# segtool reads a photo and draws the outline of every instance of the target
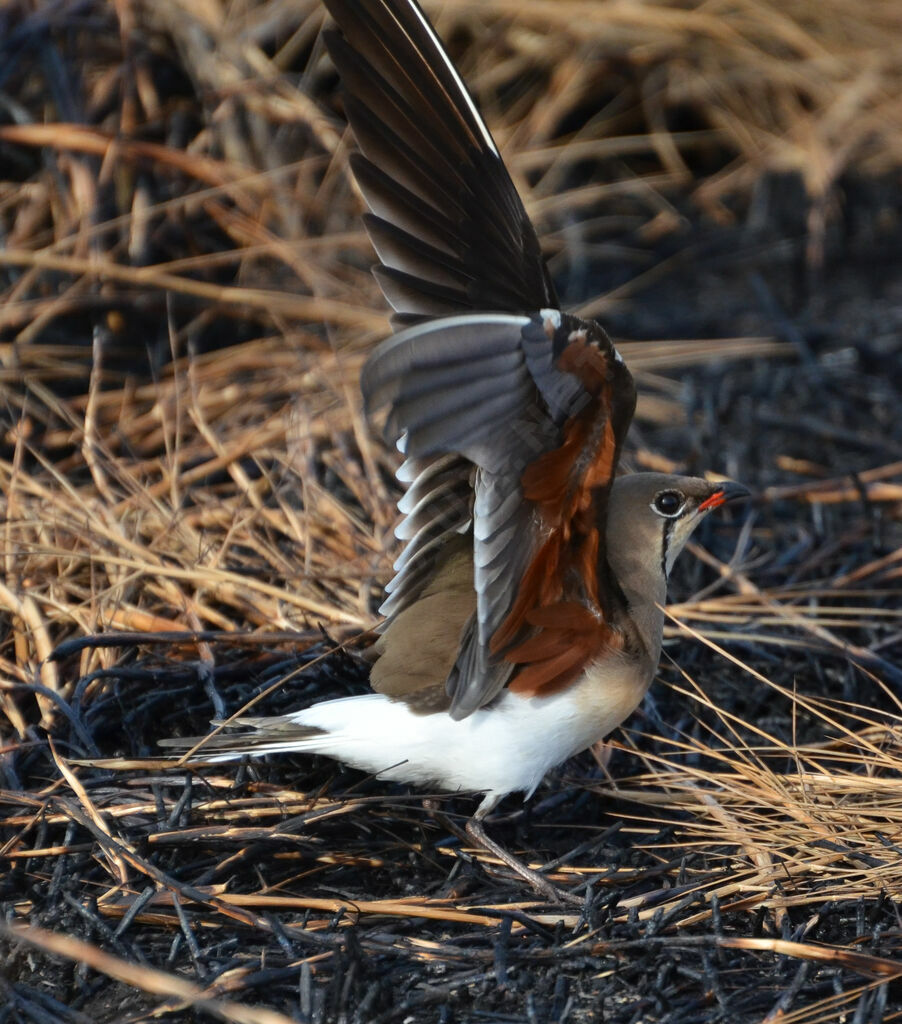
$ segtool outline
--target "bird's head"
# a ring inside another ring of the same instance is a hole
[[[665,581],[678,555],[695,529],[710,511],[728,502],[751,494],[746,487],[731,481],[711,482],[698,478],[652,473],[639,473],[617,478],[613,486],[608,510],[607,549],[613,570],[620,578],[641,563],[648,572],[657,571]]]

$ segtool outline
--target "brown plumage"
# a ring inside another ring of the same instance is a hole
[[[390,695],[445,683],[455,719],[490,704],[504,687],[525,697],[553,694],[577,682],[587,662],[624,648],[625,597],[608,555],[607,514],[620,451],[636,404],[632,377],[600,324],[561,314],[538,241],[491,136],[430,26],[413,0],[325,0],[341,31],[326,33],[327,44],[343,82],[347,115],[361,148],[353,168],[371,211],[365,222],[382,263],[375,270],[402,330],[374,352],[360,380],[368,410],[390,407],[385,432],[409,456],[400,476],[409,486],[399,536],[408,541],[385,603],[381,662],[373,668],[373,688]],[[427,635],[417,670],[391,654],[402,634],[412,628]],[[454,625],[430,625],[441,598],[435,587],[453,579]],[[472,604],[461,582],[469,560]]]
[[[387,636],[396,617],[423,599],[446,541],[470,527],[476,607],[460,635],[459,650],[446,678],[454,715],[462,718],[491,701],[505,684],[521,694],[551,693],[578,678],[581,663],[619,641],[611,619],[620,596],[606,559],[605,512],[619,454],[636,403],[632,378],[601,326],[556,312],[557,299],[534,232],[496,148],[470,98],[417,6],[407,2],[326,0],[341,31],[325,37],[345,89],[345,107],[362,152],[354,159],[354,173],[373,212],[365,220],[381,261],[376,273],[401,325],[422,324],[395,337],[374,354],[361,379],[368,409],[391,406],[385,433],[392,440],[405,438],[406,478],[420,498],[402,534],[409,542],[385,606]],[[387,669],[374,672],[374,686],[395,688]],[[442,490],[428,486],[439,461],[443,466]],[[574,616],[548,616],[556,605],[573,610]]]

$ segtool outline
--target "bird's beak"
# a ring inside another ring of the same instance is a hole
[[[739,483],[731,481],[723,481],[713,493],[698,506],[699,513],[719,507],[729,501],[749,496],[751,493],[749,489]]]

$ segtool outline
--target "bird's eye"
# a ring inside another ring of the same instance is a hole
[[[663,517],[670,518],[674,518],[682,511],[685,501],[685,497],[681,492],[674,490],[664,490],[655,496],[652,506],[653,510]]]

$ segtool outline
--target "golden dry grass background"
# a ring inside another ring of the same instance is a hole
[[[327,630],[339,640],[368,628],[394,552],[393,458],[363,422],[356,380],[364,357],[389,328],[346,164],[351,145],[338,116],[334,80],[318,38],[324,10],[308,0],[239,3],[118,0],[117,4],[6,5],[0,195],[0,369],[5,437],[0,470],[4,572],[0,586],[3,735],[8,751],[59,721],[53,693],[69,701],[78,679],[117,663],[119,649],[89,648],[62,663],[47,659],[62,640],[110,630]],[[665,240],[684,229],[686,205],[711,223],[729,227],[766,175],[796,173],[806,189],[807,265],[822,266],[830,223],[841,217],[841,179],[897,176],[902,165],[902,9],[895,0],[678,2],[454,1],[425,4],[486,115],[556,269],[575,240],[590,256],[605,240],[597,211],[627,203],[637,238]],[[899,632],[898,589],[902,549],[893,545],[827,578],[771,587],[756,583],[754,569],[699,553],[726,583],[672,608],[671,637],[697,631],[697,642],[722,646],[725,665],[737,634],[772,649],[809,646],[857,664],[885,696],[878,709],[820,700],[804,684],[753,668],[748,677],[823,726],[824,741],[792,744],[747,721],[730,750],[698,733],[681,744],[622,740],[646,758],[647,772],[612,784],[648,813],[634,824],[637,844],[677,807],[675,848],[711,845],[731,851],[722,872],[698,887],[736,910],[768,913],[777,936],[786,909],[836,899],[902,898],[901,838],[899,690],[861,639],[862,620]],[[674,379],[681,368],[711,361],[795,358],[784,339],[742,335],[713,348],[692,338],[622,346],[644,392],[638,420],[649,427],[687,419]],[[902,462],[877,461],[852,481],[842,471],[809,481],[809,467],[774,449],[774,477],[762,501],[854,507],[863,491],[898,537]],[[584,311],[622,310],[660,266],[651,266],[607,294],[585,295]],[[642,444],[631,459],[644,467],[673,466],[672,457]],[[706,684],[688,674],[673,684],[704,709]],[[29,791],[27,805],[50,811],[56,783]],[[26,851],[28,829],[13,823],[4,852]],[[854,560],[855,514],[850,512],[843,543]],[[687,929],[712,912],[674,912]],[[640,920],[661,910],[637,897]],[[732,710],[713,711],[728,728]]]

